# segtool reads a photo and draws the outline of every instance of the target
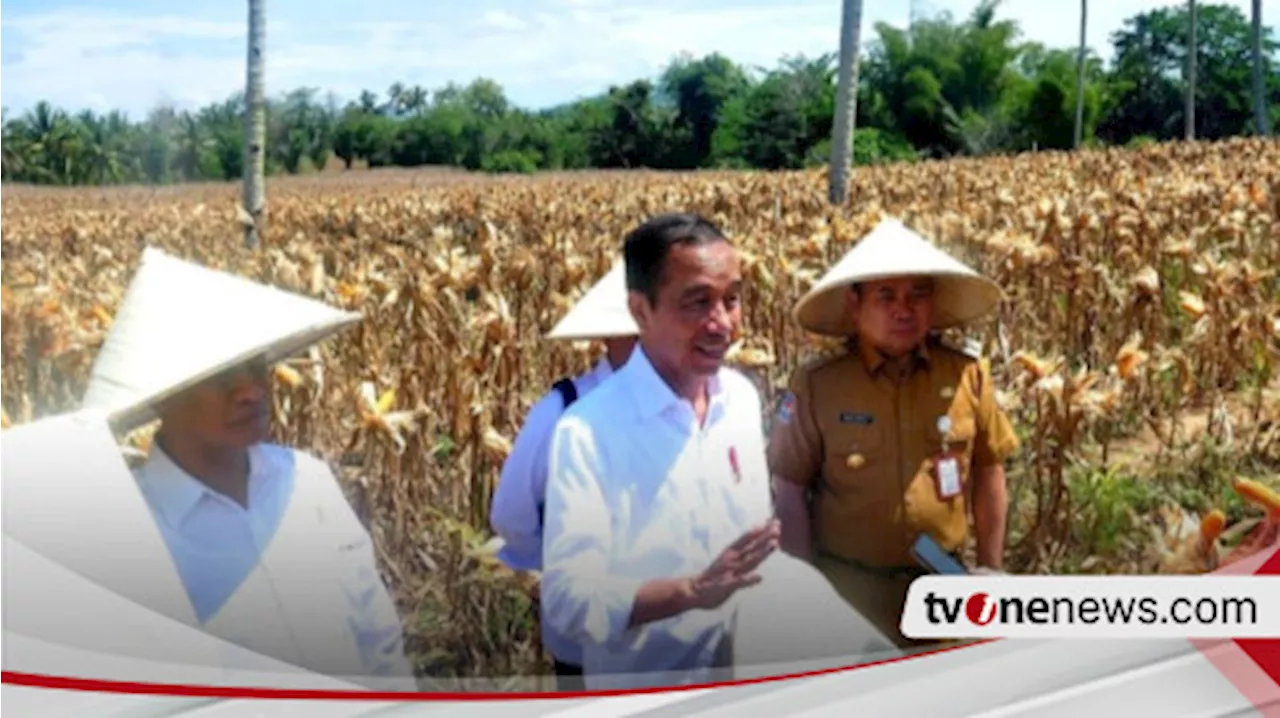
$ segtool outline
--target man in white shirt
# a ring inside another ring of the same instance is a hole
[[[505,543],[497,556],[514,571],[540,571],[542,567],[542,534],[548,459],[552,430],[565,408],[592,391],[626,362],[636,343],[637,328],[627,306],[623,264],[619,264],[594,285],[548,335],[551,340],[598,340],[604,344],[604,353],[593,369],[577,377],[562,379],[533,406],[502,469],[500,480],[492,500],[490,524]],[[581,647],[546,625],[542,625],[543,646],[553,658],[558,691],[574,691],[583,689]]]
[[[740,323],[741,270],[734,248],[715,226],[695,215],[671,214],[653,218],[628,235],[624,248],[630,310],[640,329],[639,345],[626,365],[607,382],[568,409],[555,428],[550,460],[544,540],[543,609],[547,624],[582,645],[587,688],[627,688],[704,682],[731,663],[732,595],[760,580],[754,571],[776,548],[780,531],[773,515],[758,392],[744,375],[722,366]]]
[[[135,475],[204,631],[256,652],[316,672],[386,690],[417,690],[412,670],[404,656],[400,619],[379,575],[371,539],[352,510],[328,465],[305,452],[270,443],[271,365],[358,321],[359,315],[340,312],[318,302],[185,262],[148,248],[92,371],[84,408],[104,411],[117,431],[126,431],[157,418],[161,423],[148,456]]]

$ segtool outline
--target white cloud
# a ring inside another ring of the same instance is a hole
[[[101,108],[104,100],[114,107],[126,107],[138,114],[164,93],[198,102],[212,101],[224,90],[242,82],[243,65],[230,58],[175,53],[182,44],[193,40],[223,42],[244,38],[244,24],[203,21],[170,16],[132,17],[102,13],[91,14],[60,12],[5,20],[5,30],[15,30],[23,40],[18,63],[5,63],[6,105],[14,97],[18,106],[28,106],[40,98],[70,109],[85,107]]]
[[[485,24],[496,29],[517,31],[526,29],[527,25],[524,21],[512,14],[501,10],[488,10],[483,14],[482,18]]]

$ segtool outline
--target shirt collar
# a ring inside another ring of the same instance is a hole
[[[614,372],[607,355],[600,359],[590,373],[591,378],[598,383],[610,377]]]
[[[619,372],[619,377],[624,377],[630,388],[642,419],[659,415],[671,407],[688,402],[683,398],[678,396],[657,372],[641,346],[637,345],[628,361]],[[709,378],[708,390],[709,394],[708,419],[713,417],[715,411],[722,407],[725,399],[720,372]]]
[[[173,460],[157,443],[153,443],[150,453],[140,472],[140,481],[152,504],[172,527],[178,527],[205,496],[216,497],[217,493],[178,466]],[[249,449],[249,479],[248,483],[251,508],[256,488],[268,471],[256,446]]]
[[[883,354],[868,344],[854,339],[855,348],[868,372],[874,376],[884,368],[888,360]],[[932,361],[928,346],[928,341],[922,341],[919,345],[911,354],[914,361],[911,364],[910,369],[914,369],[919,366],[926,366]]]

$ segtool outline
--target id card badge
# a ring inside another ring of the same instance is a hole
[[[960,494],[962,490],[959,462],[958,458],[952,453],[938,455],[935,460],[935,478],[938,495],[942,500],[951,500]]]
[[[935,471],[935,479],[938,496],[943,500],[951,500],[960,494],[962,489],[959,461],[955,453],[946,450],[946,439],[950,430],[950,418],[944,415],[938,419],[938,430],[942,437],[942,446],[934,461]]]

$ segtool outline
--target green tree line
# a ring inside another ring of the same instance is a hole
[[[498,83],[485,78],[432,90],[397,82],[381,94],[368,90],[344,105],[307,87],[269,101],[265,161],[268,174],[313,172],[335,159],[349,167],[445,165],[492,172],[603,168],[799,168],[827,162],[836,90],[836,55],[818,57],[785,56],[772,68],[744,67],[719,54],[676,57],[659,77],[612,87],[600,95],[538,112],[513,106]],[[859,164],[1072,147],[1076,91],[1076,47],[1056,48],[1020,41],[1016,22],[996,19],[997,1],[990,0],[959,21],[944,13],[900,28],[878,23],[863,55],[859,76],[854,161]],[[20,117],[3,119],[3,180],[58,185],[237,180],[243,176],[244,101],[239,95],[194,111],[158,108],[138,122],[120,112],[72,114],[42,101]],[[1114,57],[1107,67],[1095,54],[1087,57],[1083,131],[1088,144],[1116,145],[1180,138],[1184,120],[1184,72],[1188,48],[1188,10],[1181,4],[1136,14],[1109,38]],[[1250,22],[1236,7],[1204,4],[1197,9],[1196,136],[1207,140],[1253,133]],[[1265,98],[1273,127],[1280,124],[1280,44],[1263,28]]]

